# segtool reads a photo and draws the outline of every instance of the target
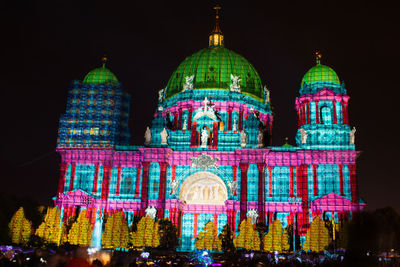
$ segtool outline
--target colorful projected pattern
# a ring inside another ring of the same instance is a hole
[[[336,223],[346,220],[366,205],[359,199],[356,175],[356,159],[359,153],[355,148],[355,128],[351,128],[348,117],[349,96],[333,70],[319,63],[307,73],[303,80],[295,107],[298,114],[298,128],[295,145],[271,146],[273,116],[269,100],[269,90],[263,89],[258,75],[252,66],[239,55],[211,42],[209,48],[201,50],[185,60],[172,75],[166,89],[158,93],[158,107],[151,124],[146,132],[144,146],[129,146],[128,116],[129,110],[129,95],[123,91],[120,83],[112,83],[102,78],[73,83],[69,92],[66,113],[61,116],[57,151],[61,154],[60,180],[55,203],[62,211],[63,222],[74,215],[77,209],[84,209],[86,217],[92,226],[103,215],[123,211],[129,224],[135,215],[153,219],[169,218],[178,230],[181,250],[194,250],[196,246],[217,248],[216,237],[228,223],[235,234],[235,240],[242,247],[259,247],[260,240],[264,240],[269,247],[264,250],[288,249],[287,234],[283,232],[286,226],[294,225],[303,243],[308,235],[306,246],[313,247],[314,230],[309,227],[314,218],[333,218]],[[252,227],[256,222],[262,222],[275,231],[261,239]],[[145,237],[139,230],[132,238],[140,247]],[[242,235],[250,232],[255,242],[246,245]],[[139,226],[146,230],[147,224],[144,219]],[[147,242],[155,246],[149,234]],[[204,236],[213,237],[213,243]]]

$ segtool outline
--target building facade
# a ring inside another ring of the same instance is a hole
[[[73,81],[69,90],[66,112],[61,115],[57,147],[61,160],[59,185],[55,203],[62,211],[64,221],[78,210],[86,209],[92,223],[101,219],[101,214],[123,210],[130,222],[136,214],[143,216],[152,208],[158,218],[168,217],[177,227],[181,241],[180,248],[186,250],[194,249],[195,237],[208,221],[212,220],[220,232],[227,222],[236,232],[241,221],[249,216],[257,215],[259,221],[269,224],[276,219],[280,219],[284,226],[295,222],[300,236],[305,236],[313,217],[318,215],[338,221],[346,219],[365,205],[358,197],[356,171],[355,128],[351,129],[348,118],[349,95],[333,69],[320,63],[320,57],[317,53],[316,65],[307,72],[301,82],[299,94],[294,103],[299,119],[295,145],[271,146],[273,118],[269,91],[262,83],[257,71],[245,58],[224,47],[224,37],[220,29],[217,15],[216,25],[209,37],[209,46],[186,58],[172,75],[166,87],[158,93],[158,106],[151,125],[146,129],[144,146],[130,146],[128,124],[130,97],[116,77],[105,65],[88,73],[82,81]]]

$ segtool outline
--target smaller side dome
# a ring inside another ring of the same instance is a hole
[[[318,64],[310,69],[304,76],[302,80],[301,85],[302,87],[305,83],[310,84],[318,82],[333,83],[339,85],[340,85],[340,81],[338,76],[335,71],[331,68],[322,64],[318,63]]]
[[[304,76],[301,83],[301,87],[303,87],[305,83],[307,84],[320,83],[318,82],[325,83],[330,83],[338,85],[340,85],[340,81],[338,76],[335,71],[331,68],[320,63],[322,56],[318,51],[315,54],[316,66],[312,67]]]
[[[106,56],[102,58],[103,63],[102,67],[97,68],[91,71],[85,76],[83,80],[83,84],[92,84],[111,83],[118,83],[118,79],[108,68],[104,67],[107,60]]]

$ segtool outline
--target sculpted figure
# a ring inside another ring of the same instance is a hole
[[[355,137],[356,129],[354,126],[350,132],[350,144],[353,145],[355,144]]]
[[[236,119],[234,118],[232,129],[234,132],[237,131]]]
[[[208,135],[208,131],[204,128],[203,127],[201,134],[201,148],[205,148],[207,147]]]
[[[161,137],[161,145],[167,145],[168,143],[168,134],[165,128],[164,128],[162,132],[160,133]]]
[[[158,91],[159,98],[158,96],[159,103],[160,102],[162,102],[164,98],[164,95],[165,89],[162,89]]]
[[[239,76],[235,76],[231,74],[231,80],[230,91],[238,92],[242,92],[241,91],[239,83],[241,80]]]
[[[251,218],[251,222],[252,224],[256,224],[258,217],[259,216],[257,210],[255,209],[251,209],[247,212],[248,213],[246,214],[248,219],[250,217]]]
[[[234,195],[237,187],[237,182],[235,181],[228,181],[227,183],[229,191],[231,195]]]
[[[149,127],[147,127],[144,138],[145,138],[145,145],[150,145],[151,141],[151,131]]]
[[[243,129],[241,132],[240,140],[241,138],[241,147],[246,147],[247,141],[247,136],[245,132],[244,131]]]
[[[179,183],[176,179],[170,182],[172,183],[170,183],[171,189],[171,193],[172,195],[176,195],[178,187],[179,187]]]
[[[193,89],[193,85],[194,75],[190,76],[186,76],[185,79],[185,84],[184,84],[182,92],[184,92],[188,90],[192,90]]]
[[[155,219],[157,210],[156,209],[155,207],[150,206],[146,208],[145,213],[147,217],[152,217],[150,218]]]
[[[182,128],[183,131],[186,131],[187,129],[187,119],[185,116]]]
[[[263,131],[261,130],[259,130],[258,137],[258,143],[257,147],[263,148],[261,147],[265,146],[263,144]]]
[[[267,88],[265,84],[264,89],[264,96],[265,104],[268,104],[270,101],[270,92]]]
[[[306,144],[308,135],[306,131],[302,128],[299,130],[301,137],[301,144]]]

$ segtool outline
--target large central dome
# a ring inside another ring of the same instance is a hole
[[[181,92],[185,83],[185,77],[194,75],[193,86],[193,90],[230,90],[231,79],[231,75],[239,76],[240,82],[241,92],[254,98],[262,102],[264,97],[263,92],[263,87],[259,75],[255,69],[245,58],[234,52],[221,46],[211,46],[195,53],[184,60],[173,74],[169,80],[165,96],[166,99]]]

